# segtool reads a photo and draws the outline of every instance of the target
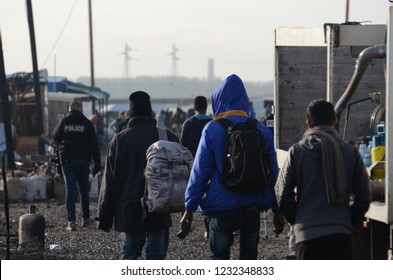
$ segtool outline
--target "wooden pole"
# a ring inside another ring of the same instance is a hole
[[[15,170],[14,149],[12,132],[11,119],[9,100],[9,93],[6,81],[5,65],[4,61],[2,44],[1,31],[0,34],[0,86],[1,100],[3,113],[4,127],[4,132],[6,141],[7,151],[6,149],[8,169]]]
[[[41,91],[39,79],[39,73],[38,68],[37,57],[35,37],[34,25],[32,7],[31,0],[26,0],[27,8],[28,20],[30,36],[31,50],[32,55],[33,71],[34,87],[35,97],[35,101],[37,117],[37,128],[39,152],[40,156],[45,154],[45,145],[40,137],[43,133],[43,119],[42,115],[41,96]]]

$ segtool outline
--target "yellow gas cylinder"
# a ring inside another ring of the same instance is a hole
[[[385,161],[385,146],[383,145],[379,145],[375,147],[374,146],[371,150],[371,154],[372,162],[373,163],[380,161]]]
[[[372,163],[383,161],[385,161],[385,146],[383,145],[379,145],[375,147],[374,146],[371,150],[371,153]],[[374,180],[382,179],[385,178],[385,170],[383,169],[373,169],[372,172],[372,176]]]

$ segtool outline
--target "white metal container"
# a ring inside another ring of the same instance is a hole
[[[35,175],[31,177],[31,181],[32,180],[34,194],[33,199],[36,200],[45,200],[46,198],[46,178],[43,176],[39,175]]]

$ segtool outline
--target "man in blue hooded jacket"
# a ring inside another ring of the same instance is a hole
[[[240,230],[240,246],[239,259],[257,259],[260,225],[260,210],[272,208],[275,215],[274,221],[277,235],[283,231],[284,220],[279,211],[274,191],[274,187],[278,173],[278,166],[271,131],[260,121],[257,126],[265,138],[266,148],[269,155],[269,163],[272,179],[269,185],[256,193],[239,193],[228,190],[221,181],[222,165],[224,150],[225,128],[215,121],[211,121],[204,128],[195,157],[186,192],[185,203],[186,211],[181,220],[182,229],[190,229],[193,214],[199,206],[205,214],[210,215],[210,249],[212,254],[211,259],[230,259],[230,247],[233,243],[233,232]],[[251,114],[251,106],[243,83],[237,75],[231,75],[220,85],[212,95],[212,106],[214,119],[227,118],[234,123],[244,122]]]

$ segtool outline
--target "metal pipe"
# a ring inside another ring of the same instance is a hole
[[[369,63],[372,59],[381,58],[386,58],[386,45],[376,45],[367,48],[362,51],[359,56],[357,60],[354,73],[345,91],[338,101],[335,106],[335,110],[337,118],[337,128],[340,118],[341,114],[344,109],[356,90],[362,76],[367,68]]]
[[[349,21],[349,12],[350,0],[346,0],[346,4],[345,15],[345,23],[347,24]]]

